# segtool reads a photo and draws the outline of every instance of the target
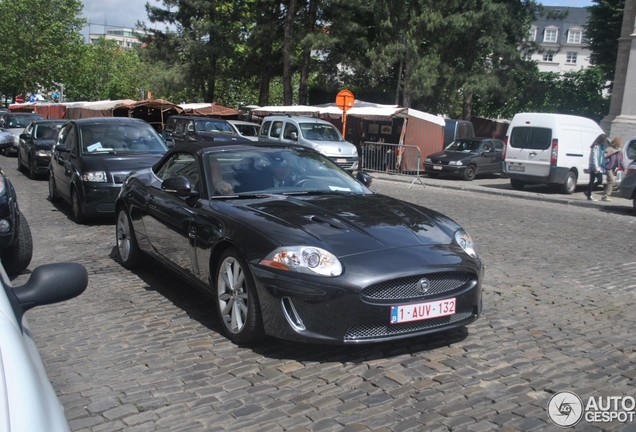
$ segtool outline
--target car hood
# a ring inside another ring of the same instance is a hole
[[[33,144],[38,148],[52,148],[53,144],[55,143],[55,139],[34,139]]]
[[[297,245],[309,244],[325,248],[340,257],[349,255],[399,247],[448,244],[452,243],[454,233],[459,227],[455,222],[443,215],[431,210],[381,195],[370,194],[366,195],[273,196],[261,199],[236,201],[231,205],[242,212],[245,222],[256,227],[280,244]]]
[[[145,154],[141,155],[92,155],[83,157],[85,167],[87,171],[114,171],[129,172],[149,167],[156,163],[164,154]]]
[[[470,153],[450,151],[444,151],[442,152],[438,152],[430,155],[427,157],[433,161],[455,161],[472,158],[478,154],[474,153]]]

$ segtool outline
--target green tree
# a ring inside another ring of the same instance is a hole
[[[73,100],[136,99],[141,98],[141,89],[148,89],[147,72],[138,55],[134,49],[124,50],[114,41],[101,38],[92,44],[83,46],[75,59],[75,65],[65,82],[65,92],[67,100]]]
[[[595,4],[589,7],[588,6],[589,18],[584,34],[588,44],[588,47],[591,51],[590,62],[600,68],[606,81],[613,84],[618,48],[618,41],[620,34],[622,25],[625,0],[592,0]]]
[[[80,32],[86,20],[77,18],[83,7],[81,0],[1,0],[0,5],[0,15],[4,23],[0,28],[0,39],[3,45],[0,51],[0,91],[10,97],[27,92],[31,92],[41,89],[53,89],[66,79],[68,71],[75,67],[74,61],[83,43],[83,38]]]

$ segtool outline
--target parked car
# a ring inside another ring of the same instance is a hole
[[[228,122],[236,134],[248,140],[257,141],[260,128],[260,124],[245,121],[237,120],[228,120]]]
[[[130,269],[137,265],[144,254],[150,255],[214,298],[223,333],[237,344],[257,341],[265,334],[289,340],[341,344],[356,344],[416,337],[469,324],[478,318],[482,308],[481,291],[483,267],[468,234],[449,218],[429,209],[374,193],[365,186],[371,176],[359,171],[355,178],[320,153],[306,147],[252,143],[213,145],[201,143],[172,148],[156,165],[128,176],[116,202],[116,245],[122,266]]]
[[[19,209],[16,193],[9,179],[0,167],[0,258],[6,270],[10,275],[14,275],[18,274],[27,268],[31,261],[33,250],[33,242],[30,228],[26,219]],[[0,137],[0,148],[6,148],[13,145],[13,141],[11,137]]]
[[[443,146],[445,148],[454,141],[459,139],[470,138],[475,137],[474,127],[472,122],[465,120],[449,119],[445,119],[444,139]]]
[[[78,223],[83,223],[90,217],[102,216],[113,217],[116,197],[126,177],[130,172],[152,166],[167,150],[166,145],[154,129],[146,122],[137,118],[114,117],[69,120],[59,131],[49,167],[49,199],[53,202],[62,199],[71,204],[73,219]]]
[[[622,149],[623,157],[623,168],[626,169],[636,158],[636,135],[628,139],[624,144]]]
[[[3,149],[3,154],[7,156],[17,154],[19,142],[19,136],[24,130],[27,125],[33,120],[44,119],[42,115],[35,113],[26,113],[6,112],[4,113],[0,113],[0,126],[3,130],[12,134],[13,140],[13,146],[9,148]]]
[[[28,124],[20,136],[20,140],[18,148],[17,160],[18,170],[28,169],[29,178],[33,179],[40,175],[47,174],[52,154],[52,149],[57,133],[66,120],[35,120]]]
[[[327,121],[315,118],[301,116],[276,115],[268,116],[263,119],[259,135],[259,140],[272,143],[287,144],[298,144],[315,150],[326,156],[341,167],[349,171],[354,171],[358,169],[359,157],[356,146],[346,141],[335,126]]]
[[[164,139],[169,146],[175,146],[182,145],[187,143],[205,141],[234,141],[243,140],[243,138],[235,133],[228,121],[220,118],[196,116],[176,115],[169,118],[164,129]]]
[[[74,263],[58,263],[39,266],[34,270],[24,285],[12,287],[4,268],[0,264],[0,278],[2,285],[0,292],[0,416],[2,420],[1,430],[9,432],[42,431],[50,431],[61,432],[70,430],[63,408],[47,375],[27,320],[24,316],[27,311],[33,308],[65,301],[81,294],[87,288],[88,276],[84,267]]]
[[[596,122],[588,118],[577,116],[547,113],[518,113],[513,118],[507,132],[507,141],[502,168],[502,174],[509,178],[512,188],[521,189],[527,184],[543,183],[558,186],[563,194],[572,194],[578,185],[588,184],[589,178],[588,170],[590,149],[591,145],[603,131]]]
[[[619,192],[621,196],[627,199],[631,199],[633,204],[634,214],[636,214],[636,160],[629,165],[625,171],[622,179],[619,186]]]
[[[445,174],[463,178],[470,181],[480,174],[500,174],[504,143],[500,140],[491,138],[480,137],[476,138],[465,138],[456,140],[449,144],[444,151],[431,154],[426,157],[424,163],[425,173],[430,177],[436,177],[441,174]]]

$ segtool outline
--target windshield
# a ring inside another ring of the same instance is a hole
[[[47,139],[51,140],[55,138],[59,129],[63,126],[64,122],[49,122],[37,123],[34,127],[33,134],[36,139]]]
[[[346,172],[321,154],[301,148],[265,148],[208,153],[204,162],[210,169],[208,177],[210,188],[216,196],[229,195],[282,194],[360,194],[371,193],[368,189],[356,181]]]
[[[236,124],[235,124],[234,125],[241,135],[254,137],[258,136],[259,129],[258,125]]]
[[[223,132],[232,133],[232,130],[230,126],[226,121],[222,120],[216,120],[210,119],[212,120],[198,120],[194,123],[196,123],[196,130],[199,132]]]
[[[26,115],[16,115],[9,115],[6,128],[23,128],[27,126],[29,122],[39,119],[43,118],[42,116]]]
[[[124,154],[141,153],[162,154],[166,152],[167,148],[164,143],[154,129],[147,123],[136,122],[127,124],[121,123],[110,123],[82,125],[79,129],[82,154],[98,154],[109,153]]]
[[[481,144],[481,141],[469,140],[456,140],[447,146],[446,151],[452,151],[468,153],[478,153],[479,148]]]
[[[330,124],[316,123],[301,123],[300,126],[303,137],[308,140],[317,141],[344,141],[340,133],[334,126]]]

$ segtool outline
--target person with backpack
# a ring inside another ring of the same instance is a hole
[[[600,134],[594,141],[590,147],[589,166],[589,182],[587,191],[584,192],[589,201],[597,201],[592,195],[594,189],[603,182],[603,174],[605,171],[605,160],[604,151],[606,147],[607,139],[606,134]]]
[[[622,144],[622,139],[619,137],[614,137],[605,151],[605,156],[606,160],[605,167],[607,178],[607,180],[602,198],[602,201],[611,202],[610,196],[613,190],[614,185],[616,182],[616,174],[618,169],[622,169],[622,154],[621,150]]]

